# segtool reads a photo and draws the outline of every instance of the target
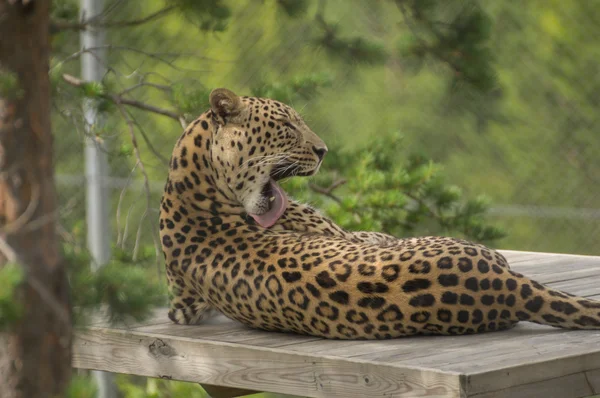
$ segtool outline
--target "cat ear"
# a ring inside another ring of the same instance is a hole
[[[222,119],[225,124],[230,119],[240,114],[243,108],[243,105],[239,97],[233,92],[224,88],[218,88],[211,91],[209,99],[212,111]]]

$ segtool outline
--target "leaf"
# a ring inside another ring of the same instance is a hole
[[[19,319],[23,311],[23,307],[15,296],[18,288],[24,280],[24,273],[22,268],[19,264],[7,263],[0,270],[0,331],[6,330],[8,327]]]

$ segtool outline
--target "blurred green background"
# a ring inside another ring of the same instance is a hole
[[[399,164],[408,153],[421,153],[442,165],[448,181],[460,187],[466,195],[484,194],[491,199],[490,219],[508,233],[496,246],[508,249],[590,254],[600,254],[600,143],[598,139],[599,57],[600,10],[590,2],[530,1],[523,3],[501,2],[429,1],[441,26],[468,7],[480,7],[486,18],[472,35],[484,35],[485,42],[472,44],[485,49],[483,66],[466,59],[467,67],[486,69],[495,86],[481,89],[455,77],[461,73],[434,56],[415,56],[410,47],[423,40],[435,47],[430,31],[419,31],[399,9],[397,1],[357,0],[300,1],[305,6],[287,13],[280,1],[237,0],[217,2],[227,11],[223,20],[202,13],[203,7],[215,7],[211,0],[190,5],[200,12],[173,12],[157,21],[127,29],[108,30],[110,73],[106,75],[111,87],[130,87],[142,80],[172,87],[175,92],[166,93],[149,86],[135,90],[137,100],[160,105],[185,98],[187,109],[199,113],[205,108],[206,92],[224,85],[242,95],[264,93],[292,99],[292,105],[301,111],[310,126],[333,148],[366,151],[375,137],[390,137],[406,150],[397,156]],[[81,133],[73,128],[81,119],[68,94],[55,117],[57,171],[63,203],[69,203],[69,221],[82,221],[85,197],[81,189],[83,156]],[[154,152],[167,159],[182,128],[172,120],[140,111],[135,114],[153,149],[138,138],[157,204],[167,169]],[[115,190],[113,211],[121,188],[135,164],[127,129],[117,114],[110,118],[100,135],[110,141],[111,173]],[[77,74],[79,65],[75,60],[62,61],[79,48],[78,36],[63,32],[55,37],[55,70]],[[367,48],[354,54],[336,54],[324,43],[320,14],[341,38],[362,39]],[[144,2],[119,2],[114,20],[133,19],[159,10],[163,2],[152,0]],[[131,190],[123,205],[133,225],[139,217],[141,191]],[[319,86],[301,95],[293,91],[296,87]]]
[[[107,38],[106,75],[101,85],[76,90],[61,79],[63,73],[79,76],[81,51],[78,32],[68,29],[55,31],[51,74],[54,83],[53,122],[58,190],[61,204],[63,238],[72,245],[85,247],[84,127],[81,103],[83,96],[100,98],[108,93],[173,111],[189,121],[206,109],[209,91],[224,86],[241,95],[262,95],[283,100],[297,109],[331,149],[317,178],[287,181],[285,188],[299,198],[321,207],[338,222],[349,228],[381,230],[403,236],[436,233],[463,235],[503,249],[600,255],[600,130],[598,106],[600,101],[600,9],[598,1],[531,0],[526,2],[479,0],[210,0],[136,1],[112,0],[106,4]],[[183,128],[175,119],[128,107],[129,126],[111,101],[99,101],[106,113],[104,124],[92,131],[97,141],[107,143],[110,168],[112,239],[119,260],[155,262],[152,231],[157,229],[158,206],[172,147]],[[119,384],[125,397],[203,397],[203,392],[197,386],[119,376]],[[54,1],[54,19],[77,19],[77,0]],[[94,393],[89,385],[75,379],[76,397]],[[133,21],[165,10],[147,23],[118,26],[121,21]],[[136,148],[147,174],[150,198],[148,203]],[[325,196],[313,187],[328,188],[344,179],[345,183]],[[138,144],[131,143],[131,125]]]

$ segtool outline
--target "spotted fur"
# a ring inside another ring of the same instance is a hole
[[[238,96],[224,88],[211,93],[211,107],[187,128],[175,146],[171,160],[169,174],[161,204],[160,231],[171,298],[169,317],[177,324],[196,324],[215,311],[254,328],[342,339],[383,339],[420,334],[458,335],[508,329],[521,320],[570,329],[600,329],[600,303],[549,288],[511,270],[501,254],[489,248],[463,240],[445,237],[428,237],[401,239],[378,233],[345,231],[313,208],[293,201],[275,225],[267,229],[258,226],[247,213],[265,211],[269,201],[261,193],[270,177],[287,167],[288,174],[308,175],[316,173],[327,147],[306,125],[292,108],[274,100]]]

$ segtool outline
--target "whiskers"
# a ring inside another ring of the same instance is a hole
[[[285,176],[286,179],[294,176],[298,174],[300,167],[298,167],[298,163],[295,161],[291,161],[285,166],[287,167],[277,169],[272,175],[274,177]],[[289,161],[291,157],[289,157],[285,160]]]
[[[286,153],[278,153],[280,154],[265,155],[253,158],[246,161],[241,165],[239,170],[237,174],[236,173],[236,178],[240,176],[243,173],[251,168],[260,166],[273,165],[278,164],[288,159],[290,155]],[[251,161],[253,163],[250,165]]]

